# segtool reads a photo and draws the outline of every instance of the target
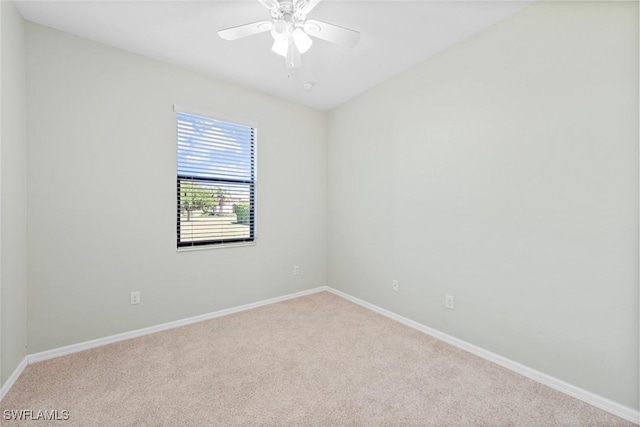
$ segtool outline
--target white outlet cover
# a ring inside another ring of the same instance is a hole
[[[140,291],[135,291],[130,293],[130,304],[134,305],[135,304],[139,304],[140,302]]]
[[[455,300],[454,296],[448,295],[446,295],[445,298],[445,307],[453,310],[455,307]]]
[[[392,290],[397,292],[398,290],[399,292],[399,285],[398,280],[392,280]]]

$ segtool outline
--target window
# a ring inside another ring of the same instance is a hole
[[[176,119],[177,123],[177,247],[234,244],[255,241],[256,150],[256,128],[178,111]]]

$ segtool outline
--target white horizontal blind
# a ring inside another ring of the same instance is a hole
[[[256,128],[218,120],[212,118],[181,112],[176,114],[177,128],[177,247],[184,247],[244,242],[255,241],[255,196],[256,174]]]

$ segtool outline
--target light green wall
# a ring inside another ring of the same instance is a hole
[[[27,143],[25,82],[25,54],[24,21],[12,2],[2,0],[0,4],[1,12],[1,50],[2,54],[1,91],[0,190],[0,290],[1,294],[0,327],[0,357],[1,361],[0,383],[4,384],[22,360],[26,354],[27,322],[26,316],[27,306],[26,213],[26,159]]]
[[[328,285],[627,406],[638,410],[638,13],[637,2],[540,2],[401,74],[329,113],[329,242]],[[456,310],[443,307],[446,293],[456,297]],[[400,293],[391,291],[391,279],[399,280]]]
[[[638,9],[636,3],[538,3],[332,111],[328,116],[278,99],[33,24],[27,24],[28,188],[24,192],[24,116],[23,73],[18,73],[25,50],[20,37],[5,37],[21,33],[22,22],[11,3],[2,5],[2,239],[2,381],[24,356],[26,276],[24,194],[28,196],[29,352],[36,352],[326,284],[633,408],[638,408]],[[175,139],[171,106],[176,103],[259,123],[259,244],[254,247],[176,253],[174,246]],[[142,305],[129,306],[128,292],[142,290]],[[456,311],[444,310],[444,294],[456,296]],[[400,293],[391,292],[390,279],[400,280]],[[290,275],[293,264],[302,266],[301,276]],[[5,93],[7,78],[14,90]]]
[[[28,22],[27,26],[29,155],[28,173],[29,334],[29,352],[37,352],[326,285],[326,114],[247,89]],[[174,103],[258,124],[257,246],[177,252],[175,238],[176,145]],[[129,291],[141,291],[141,305],[129,305]],[[301,274],[293,277],[293,266],[300,265]]]

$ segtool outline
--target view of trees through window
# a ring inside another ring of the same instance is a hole
[[[179,180],[179,190],[180,216],[179,233],[181,241],[201,241],[242,238],[249,238],[251,213],[250,206],[250,189],[249,185],[211,182],[195,180]]]

